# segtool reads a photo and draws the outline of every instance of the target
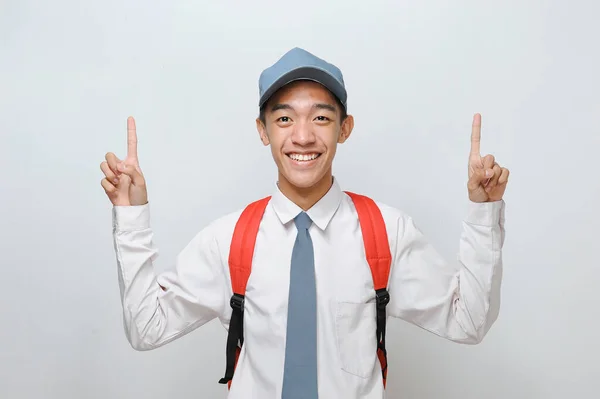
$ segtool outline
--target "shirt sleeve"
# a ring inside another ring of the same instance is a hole
[[[149,204],[139,206],[113,206],[113,238],[117,261],[119,282],[123,313],[123,318],[126,335],[132,347],[138,350],[148,350],[156,348],[188,333],[224,313],[228,303],[226,279],[221,264],[215,236],[211,224],[198,233],[177,256],[174,267],[167,272],[156,275],[153,261],[158,257],[158,251],[153,242],[153,232],[150,226]]]
[[[389,315],[402,319],[440,336],[456,342],[468,344],[477,344],[482,340],[499,315],[500,291],[502,275],[502,249],[504,242],[504,200],[487,203],[477,203],[469,202],[467,217],[463,220],[457,262],[450,263],[442,258],[418,228],[410,217],[400,217],[398,223],[398,233],[389,284],[390,300],[388,307]]]

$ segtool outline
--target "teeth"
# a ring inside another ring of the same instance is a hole
[[[314,153],[316,154],[289,154],[289,157],[294,160],[297,161],[308,161],[313,160],[318,157],[318,154]]]

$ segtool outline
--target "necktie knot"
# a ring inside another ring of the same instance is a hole
[[[310,218],[307,213],[303,212],[300,213],[300,214],[295,217],[294,221],[296,226],[299,231],[302,230],[307,230],[310,226],[312,222]]]

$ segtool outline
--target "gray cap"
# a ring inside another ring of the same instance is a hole
[[[296,47],[285,54],[274,64],[263,71],[260,76],[259,81],[259,108],[279,89],[287,84],[297,80],[310,80],[321,84],[331,91],[340,101],[346,109],[347,105],[347,95],[341,70],[337,67],[317,57],[306,50]]]

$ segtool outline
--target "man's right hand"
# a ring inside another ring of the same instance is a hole
[[[105,176],[102,180],[101,184],[113,205],[118,206],[128,206],[143,205],[148,202],[147,197],[146,182],[139,166],[137,151],[137,139],[135,121],[133,117],[129,117],[127,121],[127,141],[128,145],[127,156],[124,160],[120,160],[114,153],[110,152],[105,155],[106,160],[100,164],[101,169]]]

